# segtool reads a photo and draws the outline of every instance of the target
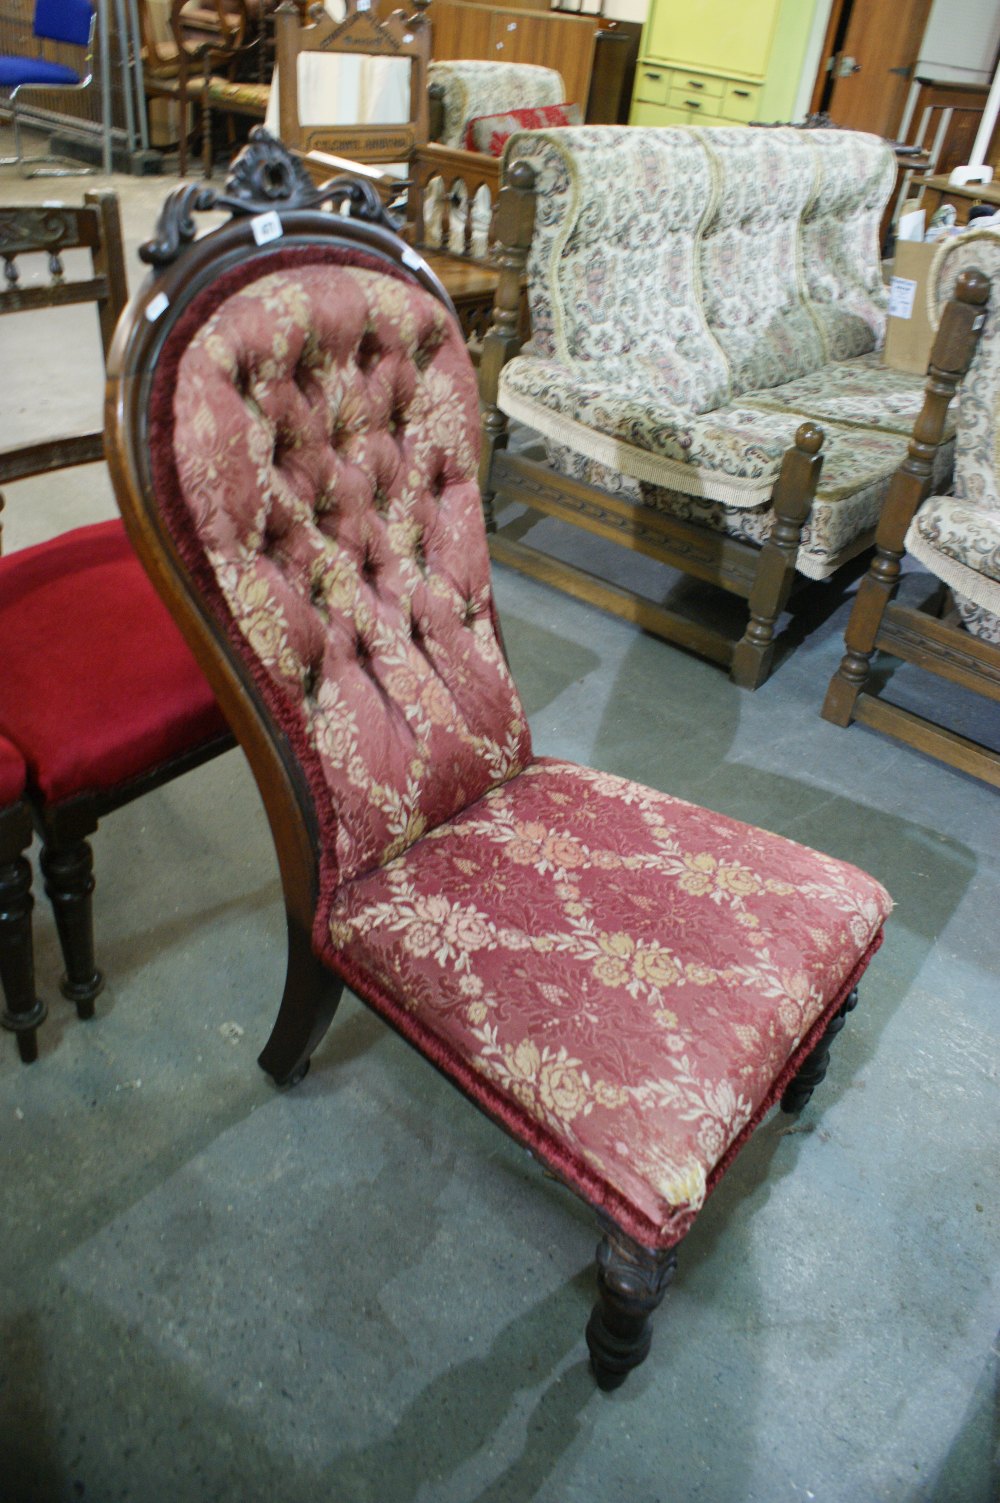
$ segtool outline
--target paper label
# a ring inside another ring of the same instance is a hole
[[[413,270],[418,270],[423,268],[425,264],[423,258],[415,251],[411,247],[405,246],[402,252],[402,258],[403,264]]]
[[[262,246],[282,236],[283,230],[279,215],[274,210],[260,215],[254,216],[251,220],[251,228],[256,244]]]
[[[912,317],[915,298],[918,284],[916,280],[893,276],[890,282],[888,305],[888,316],[906,320]]]
[[[169,306],[169,299],[165,293],[159,292],[148,304],[145,311],[145,316],[148,321],[153,322],[157,320]]]

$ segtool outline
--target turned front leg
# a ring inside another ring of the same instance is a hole
[[[833,1017],[815,1049],[808,1055],[781,1097],[781,1109],[788,1113],[798,1112],[807,1104],[817,1086],[822,1082],[827,1072],[832,1043],[834,1039],[844,1026],[848,1014],[857,1005],[858,993],[856,987],[849,995],[845,1003]]]
[[[644,1361],[650,1349],[652,1333],[651,1316],[662,1301],[677,1266],[677,1249],[647,1249],[610,1224],[597,1250],[598,1284],[599,1298],[593,1310],[585,1333],[597,1386],[606,1391],[616,1388],[624,1382],[630,1371]]]
[[[745,634],[734,649],[731,670],[732,680],[741,687],[755,689],[766,680],[771,668],[775,645],[775,631],[778,619],[788,600],[792,587],[802,532],[810,514],[822,466],[821,448],[824,440],[824,430],[814,423],[805,421],[796,432],[794,445],[786,452],[772,498],[774,521],[770,534],[762,548],[749,599],[750,618]]]

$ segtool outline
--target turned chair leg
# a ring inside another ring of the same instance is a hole
[[[750,619],[745,633],[734,649],[730,677],[740,687],[755,689],[763,683],[770,673],[775,647],[775,627],[791,593],[802,532],[811,510],[822,466],[821,448],[824,440],[823,430],[815,423],[805,422],[797,429],[794,445],[785,453],[772,501],[775,517],[771,533],[762,548],[749,599]]]
[[[288,931],[288,955],[285,986],[278,1015],[268,1041],[258,1058],[258,1063],[278,1086],[292,1086],[300,1082],[308,1070],[311,1056],[328,1029],[339,1004],[343,989],[343,982],[313,954],[309,931],[289,913],[287,917]]]
[[[597,1251],[599,1297],[586,1328],[586,1338],[595,1379],[602,1390],[609,1391],[621,1386],[631,1370],[644,1361],[650,1349],[652,1334],[651,1316],[663,1299],[677,1266],[676,1248],[658,1250],[645,1248],[608,1223],[607,1228]]]
[[[78,1016],[85,1020],[93,1017],[95,1000],[104,985],[104,976],[95,965],[94,950],[92,896],[94,885],[92,851],[88,840],[80,839],[65,844],[43,843],[39,861],[45,880],[45,891],[52,905],[66,969],[60,983],[62,994],[75,1004]]]
[[[815,1049],[807,1056],[799,1070],[786,1089],[781,1099],[781,1109],[787,1113],[797,1113],[807,1104],[816,1088],[823,1080],[827,1072],[832,1043],[834,1039],[844,1026],[848,1014],[857,1005],[858,993],[856,989],[851,992],[843,1006],[833,1017]]]
[[[31,865],[22,853],[31,840],[30,819],[26,810],[18,808],[4,813],[3,836],[11,835],[11,842],[0,861],[0,985],[3,991],[4,1007],[0,1019],[2,1027],[16,1034],[20,1058],[25,1064],[37,1060],[37,1029],[46,1016],[46,1005],[36,996],[31,921],[34,900],[31,891]],[[8,857],[8,852],[19,847],[21,851]]]

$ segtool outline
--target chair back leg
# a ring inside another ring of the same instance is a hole
[[[45,880],[45,891],[52,905],[66,969],[60,983],[62,994],[75,1004],[78,1016],[82,1019],[93,1018],[95,999],[103,988],[104,976],[95,965],[92,901],[94,885],[92,848],[86,839],[78,839],[59,844],[47,837],[41,851],[40,863]]]
[[[31,888],[32,875],[30,863],[23,854],[32,839],[31,823],[27,810],[19,805],[0,814],[0,984],[3,990],[4,1004],[0,1025],[17,1036],[19,1054],[24,1064],[37,1060],[37,1029],[46,1016],[47,1007],[36,995],[31,917],[34,904]]]

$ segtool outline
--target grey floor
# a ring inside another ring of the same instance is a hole
[[[998,1497],[998,794],[860,727],[838,731],[817,716],[846,616],[846,600],[820,591],[827,615],[756,695],[736,691],[721,672],[599,613],[498,568],[495,582],[506,638],[540,751],[584,760],[772,828],[867,866],[887,883],[899,905],[823,1088],[799,1119],[769,1118],[732,1169],[691,1232],[646,1365],[614,1396],[596,1392],[584,1361],[595,1233],[590,1216],[353,999],[346,1002],[299,1089],[278,1094],[254,1063],[276,1009],[283,968],[282,908],[272,845],[252,781],[237,752],[107,819],[96,838],[96,935],[108,980],[93,1023],[81,1024],[58,994],[59,956],[44,897],[36,912],[37,976],[51,1007],[36,1066],[21,1067],[11,1038],[0,1034],[0,1503],[76,1500],[432,1503],[618,1503],[984,1502]],[[1,330],[0,439],[97,419],[101,393],[90,316],[68,313]],[[4,546],[13,550],[66,522],[112,514],[108,483],[97,468],[55,482],[8,488]],[[133,285],[141,274],[135,254],[169,182],[120,179]],[[77,197],[87,181],[24,184],[0,175],[5,202]]]

